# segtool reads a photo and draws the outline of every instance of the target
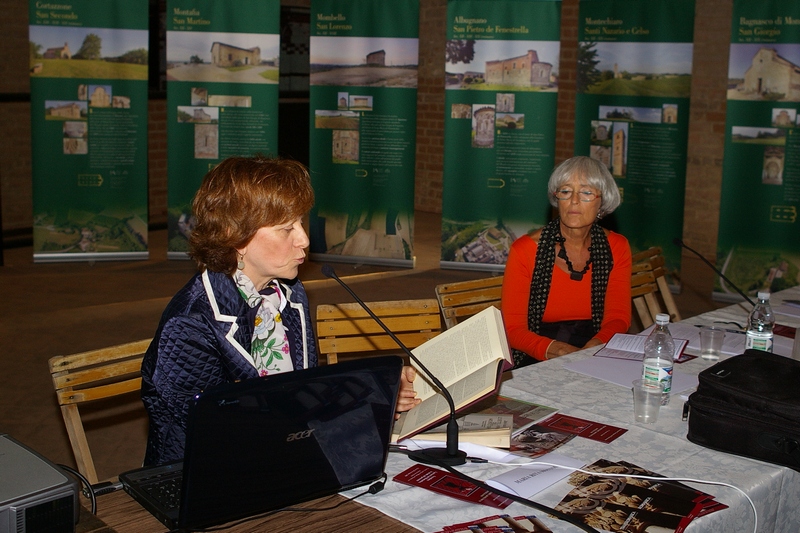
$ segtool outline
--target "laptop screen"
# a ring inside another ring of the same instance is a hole
[[[183,469],[184,481],[179,523],[181,527],[203,527],[277,509],[375,481],[382,476],[387,456],[402,366],[401,357],[389,356],[363,359],[214,387],[198,395],[191,404]]]

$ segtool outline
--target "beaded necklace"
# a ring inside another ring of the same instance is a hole
[[[591,255],[592,249],[591,244],[588,249],[590,256],[582,270],[578,271],[575,270],[572,263],[568,257],[564,244],[566,239],[560,234],[560,227],[559,230],[559,236],[554,239],[559,243],[560,250],[558,253],[558,257],[565,260],[567,266],[570,273],[570,279],[579,282],[583,279],[584,274],[587,272],[592,261]]]

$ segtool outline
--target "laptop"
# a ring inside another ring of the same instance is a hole
[[[382,477],[386,463],[403,362],[399,355],[367,358],[211,387],[192,398],[189,409],[184,460],[180,462],[141,468],[120,474],[119,479],[125,491],[170,529],[191,529],[208,527],[275,510],[371,483]],[[160,502],[160,495],[174,501],[166,506]],[[160,485],[173,485],[172,489],[156,488]]]

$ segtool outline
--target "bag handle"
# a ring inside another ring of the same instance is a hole
[[[783,436],[767,433],[760,433],[757,438],[758,443],[764,448],[781,453],[791,458],[796,466],[800,466],[800,443],[796,440]]]

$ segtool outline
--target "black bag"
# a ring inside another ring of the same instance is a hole
[[[800,361],[757,350],[748,350],[743,354],[734,356],[700,372],[698,390],[689,396],[688,440],[705,447],[790,467],[800,471]]]

